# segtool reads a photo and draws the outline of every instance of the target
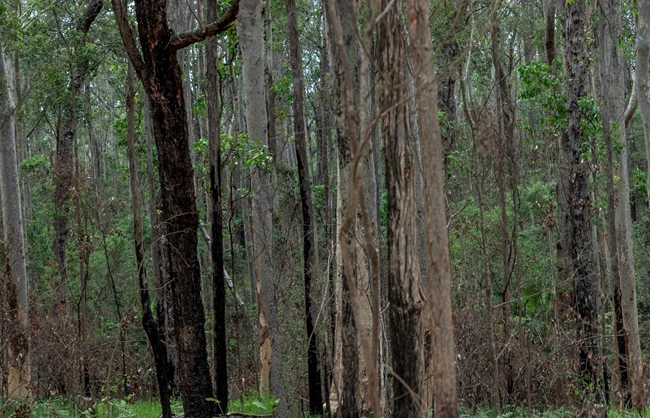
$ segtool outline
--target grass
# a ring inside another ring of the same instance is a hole
[[[159,418],[161,414],[161,408],[159,403],[154,400],[139,400],[132,402],[121,399],[110,399],[108,403],[104,402],[95,404],[92,408],[84,411],[80,410],[78,406],[73,400],[65,398],[52,398],[32,401],[29,405],[31,409],[30,418],[59,418],[63,417],[70,418],[107,418],[109,405],[111,410],[111,417],[128,418]],[[2,408],[2,413],[1,417],[6,418],[14,417],[16,408],[21,405],[11,402],[1,403]],[[180,400],[172,402],[172,410],[176,413],[176,417],[182,417],[182,407]]]

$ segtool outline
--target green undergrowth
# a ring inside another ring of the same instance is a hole
[[[72,399],[65,398],[36,399],[24,405],[13,401],[0,401],[1,418],[29,418],[58,418],[64,417],[75,418],[106,418],[110,417],[129,418],[157,418],[161,416],[161,406],[156,400],[146,400],[104,399],[97,402],[91,407],[85,409]],[[253,415],[265,415],[272,414],[278,402],[276,398],[268,397],[260,397],[254,392],[239,399],[231,400],[229,409],[234,412],[238,412]],[[176,418],[183,418],[182,405],[180,399],[172,400],[172,409]]]

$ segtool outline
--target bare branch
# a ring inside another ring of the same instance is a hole
[[[628,105],[624,113],[624,126],[626,127],[630,122],[636,110],[638,105],[637,88],[637,77],[635,76],[632,88],[632,90]]]
[[[184,48],[193,44],[204,40],[207,38],[221,33],[228,29],[232,23],[236,20],[239,10],[239,0],[234,0],[234,1],[230,8],[221,18],[206,26],[196,30],[182,33],[173,38],[168,47],[168,50],[175,51]]]

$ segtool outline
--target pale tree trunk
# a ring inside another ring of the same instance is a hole
[[[331,0],[326,5],[326,11],[332,55],[335,59],[333,67],[337,101],[338,163],[339,184],[337,209],[338,237],[337,259],[338,279],[337,285],[338,307],[336,344],[334,382],[330,395],[333,412],[338,408],[338,415],[345,417],[357,417],[365,406],[359,390],[360,377],[364,377],[363,392],[376,416],[380,414],[378,398],[376,367],[377,358],[372,355],[371,343],[367,330],[372,327],[366,324],[373,316],[368,314],[370,304],[366,295],[360,295],[359,290],[364,289],[362,283],[369,283],[370,274],[368,266],[359,252],[358,242],[362,240],[359,234],[361,221],[366,231],[372,231],[371,214],[367,207],[362,176],[365,154],[358,146],[359,133],[364,131],[362,120],[366,117],[358,112],[361,82],[359,75],[363,73],[361,50],[358,40],[357,2]],[[369,232],[365,237],[371,263],[376,264],[374,243]],[[360,370],[361,365],[359,347],[363,353],[364,369]],[[358,221],[359,208],[363,219]]]
[[[603,136],[606,148],[605,173],[606,177],[607,209],[606,215],[608,232],[607,237],[607,245],[609,254],[613,304],[614,308],[615,339],[618,353],[617,361],[620,383],[619,392],[624,404],[628,405],[630,401],[630,391],[628,367],[629,358],[628,343],[629,339],[623,324],[620,263],[616,217],[616,197],[614,189],[614,177],[612,137],[612,127],[611,123],[618,106],[614,102],[620,80],[620,71],[617,75],[618,60],[623,57],[617,55],[616,44],[612,45],[612,36],[616,29],[615,24],[617,19],[615,15],[608,16],[605,12],[611,12],[613,4],[606,2],[600,5],[599,40],[599,60],[602,94],[601,112],[603,125]],[[623,96],[618,91],[619,99]]]
[[[280,350],[280,336],[276,314],[276,306],[274,282],[272,214],[273,206],[270,174],[261,167],[252,169],[251,187],[253,198],[253,209],[252,214],[255,270],[257,281],[259,330],[260,338],[261,374],[260,389],[262,393],[271,393],[280,400],[277,411],[280,416],[287,416],[288,411],[284,386],[282,354]],[[237,31],[242,54],[245,105],[248,136],[268,147],[267,113],[265,95],[264,72],[264,54],[262,4],[257,0],[243,0],[240,5],[240,13],[237,22]]]
[[[379,91],[386,172],[386,182],[388,194],[388,293],[390,305],[390,323],[393,372],[397,377],[393,382],[393,415],[401,417],[420,417],[423,411],[422,392],[424,369],[424,341],[421,323],[426,301],[425,293],[420,276],[416,227],[416,219],[413,215],[416,210],[415,167],[411,144],[407,134],[408,121],[404,65],[398,64],[405,58],[401,27],[401,9],[398,3],[391,3],[387,0],[382,0],[379,5],[385,15],[378,23],[378,38],[379,67],[381,72]]]
[[[602,361],[600,357],[598,322],[598,280],[593,271],[593,254],[591,241],[585,237],[591,237],[591,229],[589,181],[589,171],[580,154],[581,147],[586,139],[582,124],[582,114],[578,106],[579,101],[587,94],[587,65],[585,23],[586,25],[586,6],[584,1],[578,0],[566,5],[565,30],[565,66],[568,79],[567,90],[567,100],[568,126],[567,135],[563,138],[560,165],[564,185],[568,185],[567,195],[569,226],[564,255],[568,257],[566,261],[570,274],[574,281],[576,311],[578,315],[577,332],[577,343],[579,350],[580,371],[584,405],[602,401],[601,376]]]
[[[8,370],[7,383],[8,397],[16,399],[29,397],[31,383],[28,329],[29,325],[28,308],[28,281],[26,261],[26,252],[18,173],[18,167],[15,136],[15,106],[11,97],[8,74],[6,67],[2,41],[0,36],[0,196],[2,205],[7,293],[7,301],[6,312],[8,312],[7,324],[3,327],[3,336],[7,342],[7,356]]]
[[[641,354],[634,265],[632,231],[632,217],[630,203],[630,191],[628,151],[619,153],[619,161],[621,182],[618,195],[619,203],[617,210],[617,221],[621,269],[621,282],[622,304],[624,325],[629,336],[629,353],[628,370],[630,377],[632,404],[635,408],[642,408],[645,404],[645,387],[643,382],[644,368]],[[639,90],[632,93],[641,98],[644,133],[647,153],[650,157],[650,132],[647,128],[650,118],[650,107],[648,93],[648,51],[650,40],[650,3],[646,0],[640,0],[639,5],[636,60],[635,83]],[[614,115],[617,119],[620,127],[618,130],[620,141],[627,145],[627,138],[625,130],[626,117],[624,105],[624,84],[625,66],[621,50],[616,48],[621,75],[620,88],[620,97],[614,102],[618,106]],[[620,4],[616,4],[617,8],[616,15],[619,35],[613,34],[612,44],[617,48],[620,34],[621,17]],[[645,80],[642,88],[639,82],[641,78]],[[636,104],[635,97],[629,99]],[[646,91],[642,96],[638,91]],[[629,146],[625,146],[623,150],[628,150]]]
[[[435,357],[433,375],[435,417],[458,417],[458,401],[456,391],[456,369],[451,297],[451,279],[443,179],[443,150],[440,126],[438,117],[437,94],[433,64],[432,43],[429,31],[429,3],[425,0],[407,0],[408,9],[408,27],[415,73],[416,101],[418,108],[419,133],[421,142],[422,160],[429,162],[422,167],[424,187],[429,282],[428,287],[428,301],[431,317],[430,329],[432,341],[432,352]]]

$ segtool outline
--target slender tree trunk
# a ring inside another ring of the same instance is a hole
[[[406,89],[404,83],[404,65],[399,64],[404,58],[400,4],[382,0],[379,9],[385,13],[378,26],[378,39],[379,67],[381,72],[380,93],[380,103],[386,172],[386,185],[388,193],[388,291],[390,306],[390,325],[391,337],[394,342],[392,349],[393,372],[398,378],[394,378],[393,389],[394,402],[393,415],[401,417],[422,417],[423,407],[421,400],[424,370],[424,341],[421,323],[426,299],[420,276],[416,227],[415,175],[415,167],[411,144],[407,135],[408,131]]]
[[[54,235],[53,246],[54,254],[58,264],[57,282],[55,283],[56,295],[54,310],[55,315],[65,314],[68,310],[67,301],[65,294],[65,290],[67,279],[67,271],[66,254],[69,231],[68,218],[70,210],[70,192],[73,186],[73,147],[77,131],[77,96],[84,84],[88,70],[87,65],[82,64],[77,66],[72,65],[70,85],[71,99],[70,105],[67,109],[62,123],[62,127],[56,140],[56,150],[54,166],[54,181],[55,185],[54,200]],[[103,8],[103,0],[90,0],[82,18],[76,28],[85,39],[91,26]]]
[[[483,200],[483,181],[477,173],[477,198],[479,207],[481,230],[481,241],[483,249],[484,267],[484,273],[483,273],[486,296],[486,306],[489,338],[488,353],[490,366],[491,378],[490,386],[491,406],[497,416],[501,415],[500,389],[499,380],[499,368],[496,347],[494,324],[493,305],[493,287],[492,274],[489,250],[486,238],[485,223],[485,212]]]
[[[458,417],[458,401],[456,391],[456,374],[451,297],[451,280],[448,238],[446,225],[447,221],[443,182],[443,151],[437,104],[437,91],[433,66],[432,42],[429,30],[429,3],[425,0],[407,0],[407,20],[415,72],[416,96],[422,155],[422,160],[428,162],[423,169],[429,281],[428,296],[428,304],[431,316],[432,353],[436,358],[433,378],[435,409],[435,417]]]
[[[218,82],[217,53],[218,43],[216,38],[212,37],[208,41],[206,53],[207,66],[206,70],[207,82],[208,128],[210,148],[210,193],[212,201],[212,243],[211,248],[213,291],[214,325],[214,371],[216,388],[217,412],[221,415],[225,415],[228,410],[228,374],[227,365],[226,306],[223,247],[222,184],[220,123],[221,115],[219,99],[220,95]],[[213,1],[208,1],[207,14],[208,21],[215,21],[217,17],[217,3]]]
[[[2,38],[0,34],[0,195],[3,219],[5,267],[7,291],[6,295],[7,306],[1,308],[7,313],[6,323],[3,327],[3,341],[6,341],[8,370],[7,383],[7,395],[13,399],[23,399],[30,395],[31,380],[30,347],[28,334],[29,330],[28,281],[26,257],[26,251],[20,193],[15,134],[15,106],[11,97],[8,74],[5,64]]]
[[[614,319],[620,383],[620,393],[625,406],[629,405],[631,398],[629,371],[629,336],[624,326],[622,306],[621,279],[621,258],[619,242],[620,236],[618,232],[616,200],[614,181],[614,162],[612,142],[612,121],[616,121],[617,116],[622,116],[623,99],[622,92],[622,54],[618,54],[617,41],[620,31],[620,3],[617,8],[616,1],[607,0],[600,3],[599,38],[599,61],[602,96],[601,111],[606,152],[605,168],[607,199],[607,243],[611,268],[612,293],[614,309]],[[619,129],[624,137],[624,130]],[[625,186],[620,185],[619,190]],[[619,206],[625,202],[619,202]]]
[[[293,82],[293,117],[299,181],[302,212],[303,256],[303,268],[305,299],[306,327],[308,343],[308,374],[310,413],[316,415],[323,415],[323,406],[321,378],[318,356],[318,335],[315,331],[311,306],[312,302],[311,288],[313,279],[317,277],[317,265],[315,234],[315,226],[306,146],[303,101],[303,79],[299,37],[297,21],[295,0],[286,0],[286,7]]]

